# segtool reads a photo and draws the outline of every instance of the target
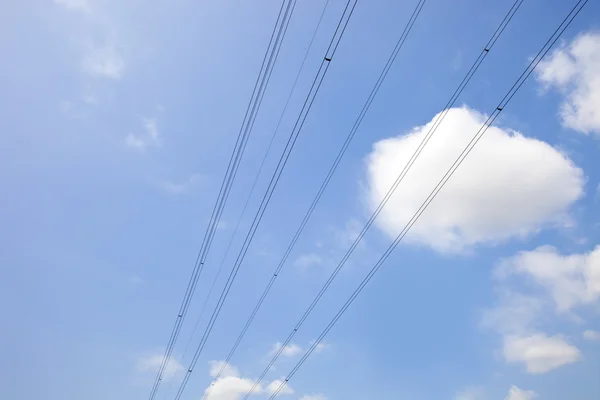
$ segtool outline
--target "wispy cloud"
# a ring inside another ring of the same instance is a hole
[[[163,353],[156,353],[144,357],[140,359],[136,365],[136,370],[140,373],[156,373],[159,369],[163,360]],[[163,380],[169,380],[177,376],[180,372],[184,370],[183,366],[179,361],[172,357],[171,357],[167,363],[163,375]]]
[[[590,341],[599,341],[600,343],[600,332],[598,331],[591,330],[587,330],[583,332],[583,338]]]
[[[582,320],[575,314],[576,310],[596,304],[600,296],[600,246],[587,253],[564,255],[559,253],[554,247],[542,246],[532,251],[525,251],[506,259],[499,264],[494,273],[501,296],[497,304],[484,314],[483,323],[503,336],[503,356],[507,363],[522,363],[530,374],[541,374],[568,364],[579,361],[582,357],[580,350],[565,336],[558,334],[550,335],[541,331],[548,322],[566,317],[572,320]],[[522,286],[522,278],[534,284],[530,293],[523,294],[513,288]]]
[[[316,253],[312,252],[298,256],[294,262],[294,266],[304,269],[314,266],[320,265],[324,263],[323,257]]]
[[[278,342],[273,345],[271,350],[269,354],[272,355],[276,354],[281,349],[282,349],[281,354],[282,356],[287,357],[293,357],[299,355],[303,350],[301,347],[296,344],[292,343],[283,347],[283,350],[282,347],[282,343]]]
[[[144,151],[150,147],[156,147],[160,146],[160,133],[158,129],[157,118],[142,118],[142,132],[138,133],[129,133],[125,139],[126,146],[139,151]]]
[[[89,0],[54,0],[55,4],[65,7],[67,9],[76,11],[91,12],[91,5]]]
[[[189,176],[186,180],[179,182],[164,181],[161,184],[162,189],[169,194],[178,195],[187,193],[200,183],[202,180],[202,175],[195,173]],[[216,228],[219,229],[225,229],[225,225],[221,225]]]
[[[94,77],[107,78],[107,79],[118,80],[122,78],[125,68],[125,62],[120,47],[115,43],[106,43],[101,45],[91,45],[87,47],[81,63],[82,69],[84,72]]]

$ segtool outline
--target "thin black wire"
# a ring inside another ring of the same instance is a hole
[[[204,312],[209,299],[213,291],[234,240],[253,194],[277,134],[292,97],[294,93],[299,79],[304,68],[305,63],[312,48],[314,41],[319,30],[324,16],[330,2],[330,0],[326,0],[318,22],[315,28],[311,39],[287,99],[264,155],[261,163],[250,190],[239,218],[234,229],[227,247],[223,256],[216,275],[204,302],[192,333],[183,353],[182,360],[185,359],[185,356],[197,329]]]
[[[205,259],[226,202],[248,140],[250,123],[256,115],[258,98],[262,98],[270,77],[269,71],[273,68],[277,58],[275,55],[285,35],[282,29],[286,24],[286,20],[291,17],[289,1],[282,21],[282,13],[287,0],[283,0],[281,7],[266,51],[261,66],[242,124],[223,180],[221,185],[217,199],[212,211],[210,221],[204,236],[201,247],[199,252],[179,310],[153,386],[148,399],[153,400],[159,387],[165,370],[189,307],[190,302],[195,290],[197,282],[202,271]]]
[[[237,274],[251,242],[261,221],[279,180],[297,140],[327,72],[333,57],[345,32],[358,0],[348,0],[346,6],[318,71],[316,75],[300,113],[269,183],[260,205],[230,274],[199,345],[174,399],[179,400],[186,386],[190,376],[212,330]],[[350,9],[349,7],[352,2],[354,3]]]
[[[420,145],[420,150],[415,151],[410,161],[398,177],[393,188],[389,192],[363,228],[338,265],[331,275],[325,283],[316,297],[275,354],[260,376],[255,382],[252,390],[254,390],[267,373],[300,328],[311,313],[341,269],[345,264],[360,242],[372,224],[391,195],[393,191],[403,179],[412,164],[424,146],[435,131],[445,116],[445,113],[440,113],[441,117],[436,119],[436,121]],[[490,39],[484,47],[471,68],[469,70],[445,106],[445,110],[449,110],[467,85],[506,27],[510,22],[520,7],[524,0],[516,0]],[[249,397],[250,392],[244,399],[245,400]]]
[[[400,50],[412,28],[424,5],[427,0],[419,0],[419,1],[412,14],[376,82],[353,127],[348,135],[327,175],[296,232],[292,240],[283,256],[263,293],[232,348],[218,373],[213,379],[213,383],[202,399],[207,399],[215,382],[220,378],[227,364],[231,359],[236,350],[254,319],[289,256],[323,194],[347,149],[378,92]]]
[[[528,78],[537,66],[587,3],[587,0],[577,9],[579,5],[584,0],[579,0],[545,44],[501,101],[493,112],[484,123],[447,172],[438,183],[425,201],[409,221],[404,228],[389,247],[346,302],[307,351],[268,400],[273,400],[316,348],[323,339],[368,283],[422,214],[427,208],[474,147]]]

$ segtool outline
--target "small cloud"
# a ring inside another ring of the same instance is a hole
[[[282,343],[278,342],[273,345],[272,349],[269,354],[273,355],[280,351],[281,348],[283,350],[281,351],[281,355],[285,357],[292,357],[296,356],[302,352],[303,350],[301,347],[293,343],[285,346],[282,348]]]
[[[505,360],[509,363],[524,363],[527,371],[531,374],[542,374],[565,365],[579,361],[581,357],[580,350],[568,343],[565,339],[558,335],[550,337],[540,333],[522,337],[516,336],[509,336],[505,338],[504,348],[503,352]]]
[[[537,397],[537,394],[533,391],[522,390],[516,386],[513,385],[509,390],[509,392],[505,399],[506,400],[532,400]]]
[[[314,266],[323,264],[323,258],[319,255],[315,253],[308,253],[299,256],[294,262],[294,265],[299,268],[305,269]]]
[[[261,385],[254,386],[254,379],[241,377],[238,370],[234,367],[222,361],[210,361],[210,376],[214,378],[218,375],[219,371],[223,368],[223,372],[219,378],[211,383],[205,390],[205,395],[207,395],[207,400],[238,400],[248,393],[254,388],[253,394],[261,394],[264,390]]]
[[[62,6],[69,10],[88,12],[92,11],[91,10],[90,4],[89,0],[54,0],[54,3],[58,5]]]
[[[220,377],[238,377],[239,373],[237,369],[229,364],[222,360],[218,361],[214,360],[209,362],[210,367],[209,374],[212,377],[216,377],[220,372]]]
[[[84,103],[92,105],[95,104],[97,104],[97,100],[95,96],[89,93],[87,93],[83,95],[82,99]]]
[[[136,370],[140,373],[156,373],[160,368],[164,358],[163,354],[157,353],[144,357],[137,362],[136,366]],[[173,378],[185,369],[184,368],[179,361],[172,357],[168,361],[164,370],[163,375],[163,380],[169,380]]]
[[[319,353],[323,351],[328,348],[329,348],[329,344],[320,342],[316,346],[314,352]],[[310,342],[311,347],[313,345],[315,341],[314,340]]]
[[[120,51],[115,44],[106,44],[102,46],[90,46],[87,50],[82,61],[82,68],[84,72],[92,76],[97,77],[118,80],[122,77],[125,67],[125,63]]]
[[[143,118],[142,123],[143,133],[139,133],[137,134],[131,133],[125,138],[125,143],[128,147],[141,151],[147,150],[146,149],[151,146],[154,147],[158,147],[160,144],[160,135],[156,118]]]
[[[600,341],[600,332],[598,331],[591,330],[587,330],[583,332],[583,338],[590,341]]]
[[[567,45],[554,51],[549,57],[541,62],[536,70],[538,80],[546,87],[552,86],[557,88],[565,95],[560,110],[560,117],[564,126],[586,134],[595,133],[600,135],[600,114],[598,110],[600,103],[600,32],[589,32],[580,35]]]
[[[327,398],[325,395],[321,394],[309,394],[311,395],[306,395],[302,396],[299,400],[327,400]]]
[[[60,109],[63,114],[68,117],[74,119],[85,119],[87,115],[83,112],[77,110],[77,108],[73,102],[66,100],[65,100],[60,103]]]
[[[279,379],[277,379],[272,381],[266,388],[267,392],[271,395],[275,394],[277,391],[277,396],[281,395],[292,394],[294,393],[294,391],[287,383],[283,378]]]
[[[162,189],[170,194],[177,195],[187,193],[195,186],[202,181],[202,176],[199,174],[191,174],[189,178],[182,182],[172,182],[166,181],[161,184]],[[217,229],[225,229],[222,227],[217,225]]]

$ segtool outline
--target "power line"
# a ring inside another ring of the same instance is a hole
[[[383,208],[385,204],[397,186],[403,179],[422,149],[427,143],[429,139],[424,139],[419,146],[419,147],[396,180],[395,185],[389,192],[365,225],[336,268],[325,283],[313,301],[278,350],[274,355],[244,399],[247,400],[250,395],[256,388],[300,328],[316,306],[341,269],[345,264]],[[443,109],[449,110],[462,92],[497,41],[520,7],[524,0],[516,0],[490,39],[486,44],[473,64]],[[426,136],[430,138],[437,128],[445,116],[445,113],[440,113],[441,117],[436,119],[436,121]]]
[[[204,302],[195,325],[192,333],[183,353],[182,359],[184,359],[190,344],[194,336],[208,301],[213,291],[217,281],[239,228],[257,184],[273,144],[275,138],[278,132],[284,116],[286,112],[304,67],[305,63],[312,48],[314,41],[319,30],[324,16],[330,2],[330,0],[326,0],[309,44],[285,104],[264,155],[250,190],[239,218],[234,229],[220,264],[214,280]]]
[[[276,23],[273,29],[250,100],[232,153],[213,210],[190,278],[181,304],[166,348],[151,391],[148,400],[153,400],[159,388],[165,370],[170,358],[184,321],[207,255],[213,240],[217,225],[220,220],[224,207],[226,203],[238,169],[258,110],[270,78],[270,74],[276,62],[278,53],[286,33],[288,23],[294,11],[295,0],[284,0],[279,11]]]
[[[295,366],[280,385],[268,399],[272,400],[275,398],[319,344],[368,283],[422,214],[427,208],[474,147],[521,87],[539,63],[550,50],[586,4],[588,0],[579,0],[526,68],[478,131],[420,207],[398,235],[350,297]]]
[[[213,383],[204,395],[203,400],[207,399],[215,382],[220,378],[228,362],[229,362],[246,333],[263,303],[289,256],[323,194],[354,136],[372,103],[405,41],[422,9],[426,0],[419,0],[412,14],[394,48],[377,80],[354,125],[344,142],[324,180],[294,236],[277,267],[259,300],[223,364],[217,374],[213,379]]]
[[[179,400],[186,386],[192,372],[218,317],[245,256],[281,176],[316,97],[352,15],[358,0],[348,0],[344,10],[319,68],[294,126],[264,195],[232,269],[207,326],[175,398]]]

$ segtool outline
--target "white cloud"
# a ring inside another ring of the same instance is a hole
[[[136,370],[141,373],[146,373],[150,372],[154,373],[158,372],[161,365],[164,357],[162,353],[158,354],[158,353],[141,358],[138,362],[136,366]],[[179,361],[172,357],[171,357],[167,363],[163,375],[163,380],[170,380],[182,371],[184,370],[184,368]]]
[[[117,45],[113,43],[109,43],[101,46],[89,46],[86,50],[84,57],[81,64],[84,72],[92,76],[117,80],[122,77],[125,67],[125,63],[122,55]]]
[[[513,363],[524,363],[528,372],[538,374],[578,361],[581,357],[580,350],[560,335],[551,336],[540,331],[544,325],[556,323],[555,319],[567,317],[571,320],[582,320],[575,313],[579,308],[594,306],[600,301],[600,246],[586,253],[563,255],[551,246],[542,246],[532,251],[524,251],[502,261],[496,269],[494,274],[499,286],[500,297],[496,305],[484,313],[482,324],[495,330],[503,336],[503,355],[506,362]],[[530,293],[524,294],[514,290],[518,285],[522,290],[530,290]],[[517,282],[513,281],[515,277],[520,278]],[[528,280],[523,283],[523,277]]]
[[[305,395],[299,398],[301,399],[298,400],[327,400],[327,398],[325,395],[321,394],[312,394],[310,395]]]
[[[248,393],[251,389],[253,385],[253,380],[248,378],[242,378],[234,376],[221,377],[215,382],[213,384],[212,389],[207,388],[205,392],[210,390],[210,394],[207,398],[207,400],[238,400]],[[258,394],[262,392],[262,387],[259,385],[252,394]]]
[[[516,386],[513,385],[509,390],[509,392],[505,399],[506,400],[532,400],[537,397],[537,394],[533,391],[522,390]]]
[[[562,104],[560,113],[563,125],[586,134],[593,132],[600,134],[600,33],[587,33],[579,36],[566,46],[557,50],[548,58],[540,63],[536,69],[538,80],[547,86],[553,86],[558,88],[566,95]]]
[[[202,181],[202,176],[199,174],[192,174],[185,181],[179,182],[175,182],[165,181],[161,183],[161,187],[168,193],[176,195],[179,194],[183,194],[188,192],[195,186]],[[223,226],[220,222],[216,229],[225,229],[224,224]]]
[[[494,329],[504,335],[525,334],[534,330],[538,325],[540,316],[543,314],[545,303],[541,298],[530,295],[525,295],[503,288],[500,292],[500,298],[497,305],[492,308],[485,311],[483,316],[482,323],[483,327]]]
[[[476,386],[466,388],[460,392],[455,396],[455,400],[481,400],[485,399],[485,392],[483,388]]]
[[[571,205],[582,196],[584,181],[583,171],[575,166],[566,156],[546,143],[506,129],[491,126],[487,132],[405,238],[410,242],[427,245],[439,251],[456,252],[481,243],[493,243],[517,236],[523,237],[534,233],[545,227],[564,227],[571,223],[568,212]],[[486,116],[465,107],[451,109],[431,140],[385,207],[377,221],[378,226],[394,238],[418,208],[483,123]],[[423,126],[414,128],[409,134],[377,142],[367,160],[368,195],[371,207],[375,209],[434,122],[430,122]]]
[[[598,331],[591,330],[587,330],[583,332],[583,338],[590,341],[600,341],[600,332]]]
[[[271,395],[273,395],[279,388],[283,383],[284,385],[282,389],[281,389],[277,395],[277,396],[282,395],[294,394],[294,390],[286,383],[285,384],[284,377],[283,378],[274,380],[267,386],[266,391]]]
[[[62,6],[68,9],[72,10],[88,12],[91,11],[90,3],[89,0],[54,0],[54,3]]]
[[[570,311],[575,306],[590,304],[600,299],[600,245],[589,253],[566,255],[562,255],[552,246],[543,246],[531,251],[522,252],[515,256],[504,261],[500,266],[497,274],[503,277],[512,274],[524,274],[530,277],[539,285],[547,290],[551,295],[555,303],[558,312]]]
[[[135,134],[131,133],[125,138],[125,143],[128,147],[141,151],[147,150],[146,149],[151,146],[156,147],[160,145],[160,132],[159,134],[157,119],[155,118],[143,118],[142,123],[143,133],[139,133]]]
[[[329,344],[323,343],[318,343],[314,350],[316,353],[320,353],[321,352],[329,347]],[[312,343],[311,344],[312,346]]]
[[[294,262],[295,266],[303,269],[322,264],[324,262],[323,257],[316,253],[308,253],[299,256]]]
[[[236,377],[240,375],[237,369],[224,361],[216,361],[214,360],[209,362],[210,367],[209,374],[212,377],[216,377],[222,369],[221,377],[225,377],[232,376]]]
[[[281,353],[282,356],[287,357],[292,357],[296,356],[304,350],[299,346],[296,344],[292,343],[287,345],[283,348],[283,349]],[[270,351],[270,355],[274,355],[276,353],[281,349],[282,345],[282,343],[278,342],[272,346],[272,350]]]
[[[505,360],[510,363],[524,363],[528,372],[532,374],[542,374],[567,364],[573,363],[577,361],[581,358],[581,352],[559,335],[550,337],[539,333],[528,336],[505,336],[503,353]]]
[[[210,367],[209,372],[211,377],[215,378],[225,364],[221,377],[209,385],[205,391],[210,393],[207,398],[209,400],[238,400],[248,393],[252,388],[254,383],[253,379],[240,377],[239,371],[234,367],[222,361],[210,361]],[[252,394],[260,394],[263,390],[262,386],[258,385]]]

